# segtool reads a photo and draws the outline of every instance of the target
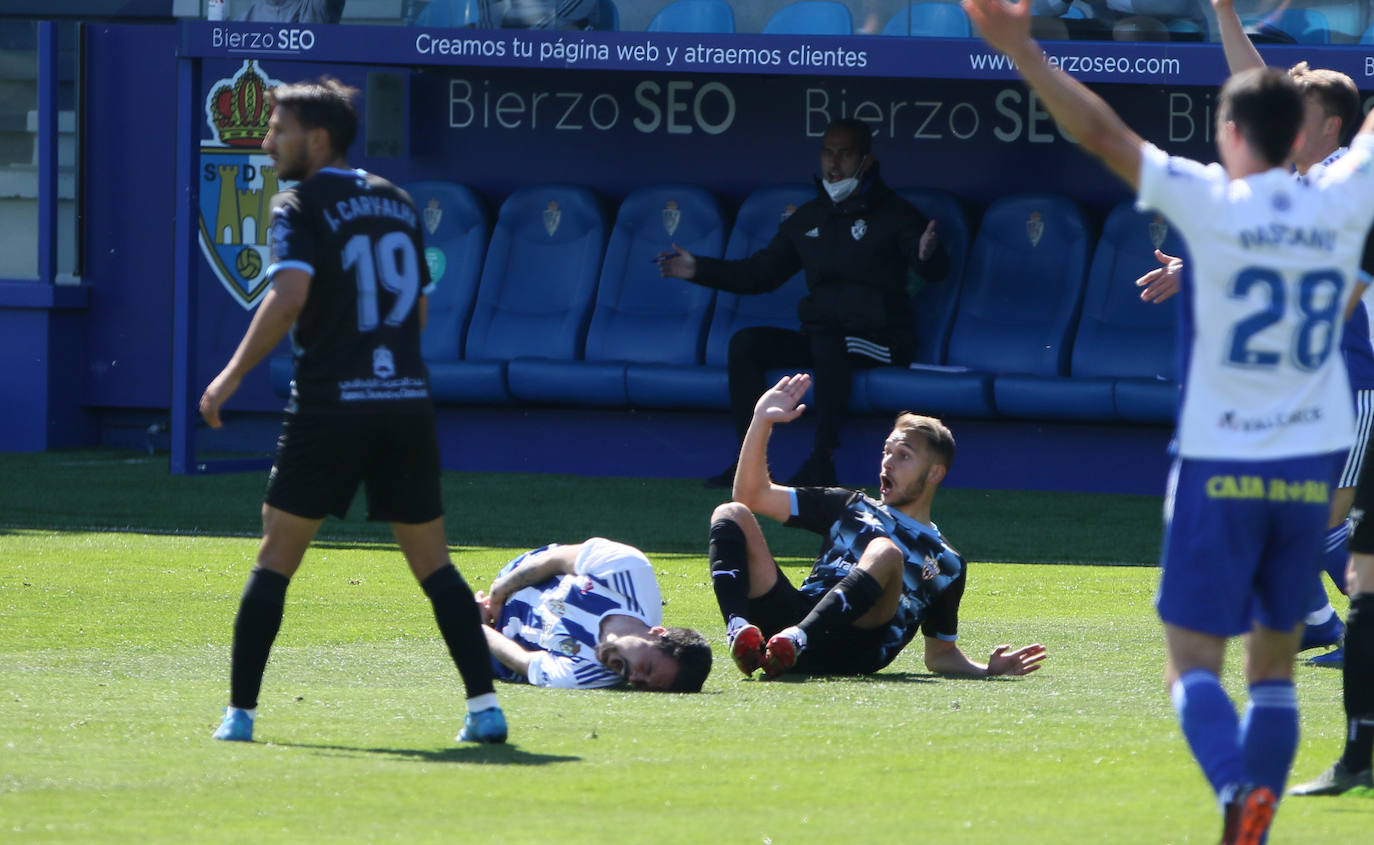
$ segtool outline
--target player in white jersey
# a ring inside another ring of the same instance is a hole
[[[1374,269],[1374,237],[1367,237],[1360,280],[1346,307],[1346,325],[1340,343],[1357,412],[1356,446],[1349,452],[1332,496],[1322,566],[1342,593],[1346,591],[1348,516],[1370,433],[1374,431],[1374,355],[1366,306],[1359,295],[1367,289],[1368,273]],[[1303,141],[1292,154],[1296,179],[1312,179],[1344,154],[1361,118],[1360,95],[1351,77],[1333,70],[1312,68],[1301,61],[1287,70],[1304,95]],[[1230,73],[1266,66],[1264,60],[1247,35],[1231,0],[1212,0]],[[1313,582],[1300,651],[1339,643],[1345,627],[1328,600],[1320,576]],[[1143,301],[1159,303],[1177,293],[1182,262],[1157,250],[1156,256],[1163,266],[1137,280]],[[1340,666],[1343,659],[1341,647],[1313,658],[1311,664]]]
[[[591,689],[628,684],[637,689],[699,692],[711,666],[711,649],[702,635],[691,629],[662,627],[662,597],[650,561],[637,548],[602,538],[592,538],[580,544],[546,546],[524,554],[504,566],[488,592],[477,593],[496,677],[545,687]]]
[[[1349,153],[1308,184],[1295,183],[1282,167],[1299,143],[1304,101],[1295,83],[1279,69],[1254,69],[1230,78],[1218,96],[1216,135],[1222,165],[1207,166],[1168,156],[1136,135],[1099,97],[1051,63],[1030,35],[1030,0],[962,0],[984,40],[1008,56],[1063,129],[1137,192],[1140,204],[1161,211],[1180,228],[1194,262],[1180,326],[1185,359],[1176,459],[1166,503],[1166,535],[1158,608],[1166,634],[1168,682],[1184,735],[1223,807],[1223,842],[1259,845],[1267,833],[1297,747],[1298,715],[1292,675],[1304,615],[1305,589],[1315,570],[1338,461],[1353,443],[1353,415],[1339,346],[1345,301],[1374,212],[1374,116],[1366,120]],[[1249,703],[1242,721],[1218,678],[1229,637],[1247,633]]]

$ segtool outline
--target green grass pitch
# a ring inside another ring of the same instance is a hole
[[[230,625],[254,551],[263,476],[168,477],[165,462],[112,451],[0,456],[0,770],[0,842],[199,842],[994,843],[1212,843],[1220,826],[1205,783],[1183,744],[1161,681],[1163,644],[1152,603],[1160,514],[1158,498],[946,490],[936,500],[936,519],[973,563],[961,618],[961,646],[978,658],[999,643],[1044,642],[1051,655],[1043,670],[1027,678],[980,680],[931,676],[916,646],[879,675],[864,678],[745,680],[721,653],[703,695],[551,691],[499,684],[512,735],[505,747],[458,746],[462,691],[424,599],[383,529],[357,520],[331,521],[290,588],[285,622],[268,668],[254,745],[209,740],[226,697]],[[533,545],[603,534],[644,547],[659,570],[669,622],[699,627],[718,646],[724,637],[704,568],[704,534],[715,495],[687,481],[450,474],[445,479],[453,557],[474,587],[484,587],[505,560]],[[1374,806],[1366,797],[1285,800],[1270,840],[1277,844],[1367,842]],[[1335,758],[1342,736],[1339,671],[1299,668],[1303,736],[1294,776],[1313,777]],[[817,542],[798,532],[770,529],[794,580],[804,573]],[[1237,658],[1225,677],[1234,696],[1244,692]]]

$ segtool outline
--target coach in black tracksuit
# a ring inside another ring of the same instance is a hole
[[[915,345],[914,313],[908,289],[910,270],[931,282],[945,278],[950,262],[934,231],[934,223],[883,183],[871,151],[871,130],[861,122],[844,119],[831,122],[823,136],[817,194],[782,222],[771,243],[748,258],[731,261],[693,255],[678,247],[660,257],[661,274],[740,294],[767,293],[804,269],[808,292],[797,304],[801,330],[761,326],[742,329],[731,338],[728,356],[729,392],[737,435],[742,441],[769,368],[813,368],[817,428],[812,455],[788,482],[789,486],[822,486],[836,483],[833,457],[851,391],[851,368],[910,364]],[[734,466],[707,480],[707,486],[730,487],[734,476]]]

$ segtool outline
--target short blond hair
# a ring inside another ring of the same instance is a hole
[[[911,412],[903,412],[895,419],[893,431],[899,434],[904,441],[910,444],[915,437],[926,443],[938,462],[948,469],[952,464],[956,449],[954,437],[948,427],[940,419]]]
[[[1339,118],[1342,123],[1340,137],[1342,144],[1348,144],[1361,122],[1361,109],[1359,92],[1354,82],[1348,75],[1334,70],[1311,68],[1305,60],[1291,67],[1288,72],[1305,97],[1310,96],[1317,100],[1326,115]]]

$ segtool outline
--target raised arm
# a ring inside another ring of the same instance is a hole
[[[791,499],[790,488],[772,483],[767,465],[767,447],[773,425],[788,422],[800,416],[806,406],[800,402],[812,382],[810,375],[803,373],[785,377],[761,396],[757,403],[742,445],[734,481],[732,495],[734,500],[750,508],[754,513],[767,516],[779,522],[787,521],[791,513]]]
[[[1028,84],[1037,94],[1060,126],[1132,188],[1138,187],[1142,141],[1103,100],[1081,83],[1047,61],[1040,46],[1030,36],[1030,0],[1009,4],[1001,0],[962,0],[961,4],[986,42],[1009,57]]]
[[[1212,0],[1212,4],[1217,17],[1218,25],[1230,75],[1249,69],[1265,67],[1265,62],[1245,32],[1241,21],[1234,8],[1233,0]]]

